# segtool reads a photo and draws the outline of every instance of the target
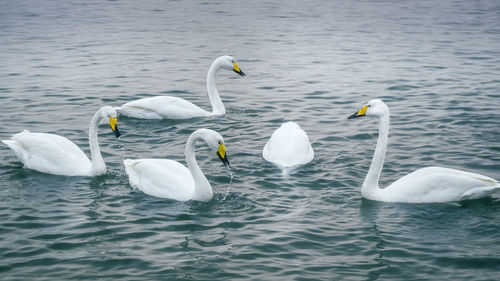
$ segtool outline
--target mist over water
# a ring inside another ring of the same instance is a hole
[[[99,143],[109,173],[95,178],[52,176],[24,168],[5,144],[0,145],[0,280],[215,280],[500,280],[500,194],[491,198],[446,204],[391,204],[361,199],[360,190],[375,148],[378,129],[376,119],[345,119],[371,98],[381,98],[391,109],[389,144],[380,184],[385,186],[420,167],[439,166],[471,171],[500,180],[500,120],[497,116],[500,102],[500,4],[496,1],[217,1],[0,1],[0,140],[24,130],[64,135],[88,153],[88,127],[94,112],[103,105],[117,106],[135,99],[158,95],[180,96],[210,111],[206,88],[206,74],[212,61],[220,55],[233,55],[247,77],[223,70],[217,74],[217,87],[227,112],[224,116],[178,121],[119,118],[118,123],[122,136],[118,141],[106,125],[99,127]],[[224,137],[234,179],[207,147],[200,144],[196,150],[198,162],[216,193],[210,202],[180,202],[152,197],[131,188],[122,161],[127,158],[167,158],[184,163],[184,146],[191,132],[204,127],[216,130]],[[274,130],[287,121],[295,121],[307,132],[316,155],[313,161],[283,176],[282,171],[262,158],[262,149]]]

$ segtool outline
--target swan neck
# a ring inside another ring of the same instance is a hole
[[[215,115],[221,115],[225,114],[225,108],[219,95],[217,90],[215,78],[218,71],[221,67],[220,63],[216,60],[211,66],[209,69],[207,76],[207,90],[210,102],[212,106],[212,114]]]
[[[389,123],[389,112],[383,116],[379,118],[379,128],[378,139],[376,147],[369,170],[363,184],[362,189],[362,195],[367,198],[371,198],[375,197],[375,194],[380,190],[379,185],[379,181],[385,158],[386,150],[388,141]]]
[[[192,175],[194,180],[195,186],[193,197],[194,200],[205,201],[209,201],[213,196],[213,192],[211,187],[207,179],[201,170],[197,162],[195,155],[195,148],[197,140],[201,138],[201,134],[198,132],[194,132],[188,139],[185,150],[185,155],[188,168]]]
[[[93,175],[104,174],[106,171],[106,167],[101,154],[98,142],[98,126],[102,118],[101,115],[101,110],[98,110],[93,117],[89,129],[89,144],[91,155],[91,165],[90,174]]]

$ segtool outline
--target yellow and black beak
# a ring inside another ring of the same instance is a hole
[[[364,105],[362,108],[355,113],[348,117],[348,119],[352,119],[353,118],[365,116],[368,108],[368,105]]]
[[[233,62],[233,71],[239,74],[239,75],[243,77],[247,75],[241,70],[236,62]]]
[[[228,167],[230,166],[228,158],[226,153],[226,149],[224,144],[222,143],[220,143],[217,151],[217,155],[224,165]]]
[[[117,118],[115,117],[109,117],[109,124],[112,130],[117,138],[121,136],[121,134],[118,129],[117,122]]]

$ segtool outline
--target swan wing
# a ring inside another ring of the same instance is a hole
[[[149,195],[157,197],[173,199],[181,201],[186,201],[192,199],[194,193],[195,185],[194,180],[188,168],[176,161],[163,159],[135,159],[137,160],[126,159],[124,162],[131,186],[140,190]]]
[[[13,135],[10,140],[3,141],[16,153],[16,155],[25,166],[32,169],[51,174],[72,176],[77,175],[87,175],[90,171],[91,162],[80,148],[72,142],[61,136],[52,134],[40,133],[34,133],[26,131]]]
[[[382,189],[383,201],[392,201],[417,203],[424,202],[443,202],[458,201],[467,198],[478,198],[487,195],[500,186],[496,180],[482,175],[459,170],[439,167],[429,167],[420,169],[401,178],[386,188]]]
[[[274,131],[271,137],[263,149],[263,155],[264,159],[283,167],[289,167],[304,164],[310,162],[314,157],[314,153],[305,130],[304,132],[299,125],[293,122],[288,122],[281,125],[281,127]]]
[[[157,96],[153,97],[145,98],[129,102],[116,109],[120,114],[131,117],[146,119],[184,119],[198,117],[208,116],[211,114],[190,102],[177,97],[165,96]]]

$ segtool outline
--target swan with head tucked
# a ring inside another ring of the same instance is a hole
[[[219,69],[231,70],[242,76],[246,75],[239,67],[232,56],[221,56],[214,61],[210,67],[207,76],[207,91],[212,107],[212,112],[207,111],[186,100],[177,97],[167,96],[158,96],[140,99],[126,103],[117,109],[118,113],[125,116],[144,119],[185,119],[197,117],[205,117],[215,115],[225,115],[225,108],[220,98],[216,87],[215,76]]]
[[[94,176],[106,173],[106,167],[100,152],[97,133],[98,126],[101,120],[107,119],[116,137],[120,136],[117,124],[117,115],[115,109],[109,106],[105,106],[98,110],[95,114],[90,124],[89,133],[89,142],[91,154],[91,161],[78,146],[66,138],[55,134],[39,133],[33,133],[26,130],[14,135],[8,140],[1,140],[11,148],[22,163],[28,168],[42,172],[56,175],[75,176]]]
[[[426,203],[448,202],[479,198],[487,196],[494,192],[500,188],[500,183],[492,178],[478,174],[454,169],[438,167],[428,167],[417,170],[401,178],[387,187],[381,189],[378,184],[385,156],[388,139],[389,125],[389,109],[385,103],[378,99],[373,99],[366,104],[354,114],[348,117],[348,119],[365,116],[372,116],[377,118],[379,122],[379,134],[377,143],[373,158],[367,175],[363,183],[361,193],[363,197],[373,200],[389,202]]]
[[[213,195],[212,187],[198,165],[195,155],[195,148],[197,140],[203,140],[217,155],[224,165],[229,167],[229,163],[223,138],[220,134],[212,130],[206,129],[199,129],[192,133],[187,141],[185,149],[185,155],[187,167],[176,161],[164,159],[126,159],[124,162],[131,186],[140,190],[149,195],[182,201],[194,200],[201,201],[208,201],[212,199]]]
[[[308,163],[314,159],[314,153],[306,133],[299,125],[293,122],[287,122],[282,124],[279,128],[275,130],[263,149],[263,158],[268,161],[273,163],[279,167],[283,168],[287,168]]]

